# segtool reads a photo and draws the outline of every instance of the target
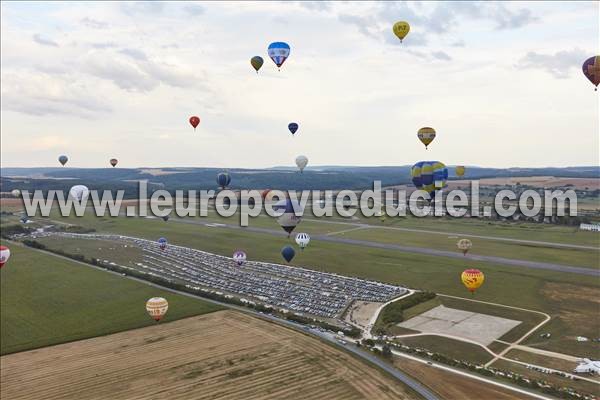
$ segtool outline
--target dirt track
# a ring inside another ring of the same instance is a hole
[[[5,399],[131,399],[136,398],[169,399],[413,399],[417,397],[387,375],[317,340],[285,328],[233,311],[223,311],[161,325],[1,357],[1,379],[0,398]]]

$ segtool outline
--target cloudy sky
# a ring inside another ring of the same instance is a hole
[[[43,3],[3,2],[1,6],[1,166],[58,166],[57,155],[68,154],[72,167],[106,167],[111,156],[119,159],[121,167],[168,166],[261,167],[292,165],[297,154],[305,154],[313,165],[403,165],[434,158],[445,163],[501,167],[599,165],[599,94],[580,72],[583,60],[599,53],[599,2],[540,2],[322,3],[301,2],[105,3]],[[280,72],[266,55],[267,45],[274,41],[287,41],[293,50]],[[433,126],[439,134],[427,152],[415,136],[421,126]],[[409,21],[412,31],[401,45],[390,29],[396,20]],[[248,63],[254,54],[266,59],[258,76]],[[199,115],[202,121],[195,133],[187,122],[190,115]],[[295,138],[286,129],[291,120],[300,124]]]

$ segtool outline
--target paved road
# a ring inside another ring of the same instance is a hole
[[[395,230],[409,232],[433,234],[448,236],[455,236],[476,238],[497,241],[503,241],[516,243],[537,245],[549,247],[562,248],[568,248],[600,251],[600,248],[596,246],[580,245],[565,243],[561,243],[531,240],[510,238],[495,236],[478,235],[474,234],[451,232],[426,230],[422,229],[398,227],[382,226],[358,222],[349,222],[318,219],[307,219],[302,220],[319,223],[340,224],[354,226],[360,228]]]
[[[371,241],[356,239],[352,239],[335,236],[323,235],[316,235],[312,238],[322,241],[378,248],[434,256],[446,257],[464,260],[470,260],[479,261],[537,269],[547,270],[591,276],[600,277],[600,270],[597,269],[540,262],[492,256],[476,255],[469,255],[463,256],[461,253],[427,248],[375,242]],[[231,229],[237,229],[266,234],[281,236],[286,236],[284,232],[278,229],[272,229],[257,227],[242,227],[238,225],[223,224],[205,221],[197,219],[182,219],[174,218],[169,221],[180,223],[196,224],[218,228]]]
[[[104,268],[79,261],[50,252],[44,250],[29,248],[33,250],[57,257],[105,272],[129,279],[170,292],[189,297],[198,299],[227,308],[250,314],[256,317],[276,323],[288,327],[306,334],[310,334],[328,342],[336,347],[340,347],[354,354],[372,364],[382,369],[412,389],[427,400],[442,400],[432,392],[428,388],[412,378],[378,358],[371,353],[358,348],[353,344],[348,343],[344,345],[338,342],[335,338],[335,334],[330,334],[326,332],[321,332],[317,330],[306,330],[304,325],[278,318],[272,315],[260,313],[248,308],[220,302],[190,293],[177,290],[159,285],[142,279],[127,275],[124,277],[119,273],[108,270]],[[16,245],[25,246],[17,242],[10,242]]]

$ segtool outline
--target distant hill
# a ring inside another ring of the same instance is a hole
[[[146,180],[150,189],[185,190],[200,190],[217,189],[216,175],[225,169],[211,168],[58,168],[0,168],[0,191],[6,192],[16,188],[29,190],[38,189],[46,190],[51,189],[66,190],[75,184],[84,184],[91,189],[124,189],[129,197],[137,196],[137,181]],[[316,166],[307,168],[301,175],[295,168],[279,167],[264,169],[245,169],[237,168],[227,169],[232,178],[230,189],[256,189],[275,188],[284,190],[329,189],[333,190],[346,189],[365,189],[371,187],[374,180],[381,180],[383,187],[410,183],[410,165],[389,167],[367,166]],[[471,179],[506,177],[551,176],[575,178],[600,178],[600,167],[532,168],[482,168],[468,165],[466,178]],[[449,166],[450,179],[456,179],[453,166]]]

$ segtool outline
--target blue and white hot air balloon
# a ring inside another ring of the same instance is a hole
[[[416,188],[426,191],[433,199],[435,191],[443,189],[446,185],[448,175],[448,171],[445,165],[438,161],[421,161],[412,166],[411,173],[412,181]]]
[[[289,57],[290,51],[290,47],[287,43],[283,42],[274,42],[269,45],[268,50],[268,54],[269,56],[277,66],[279,69],[285,61]]]
[[[302,206],[296,201],[289,198],[278,202],[273,206],[273,210],[277,212],[278,216],[277,221],[282,228],[287,232],[289,238],[291,233],[301,221],[301,217],[303,210]],[[296,216],[295,209],[300,215],[300,216]]]
[[[165,250],[166,247],[168,242],[166,238],[162,237],[158,239],[158,243],[161,250]]]

